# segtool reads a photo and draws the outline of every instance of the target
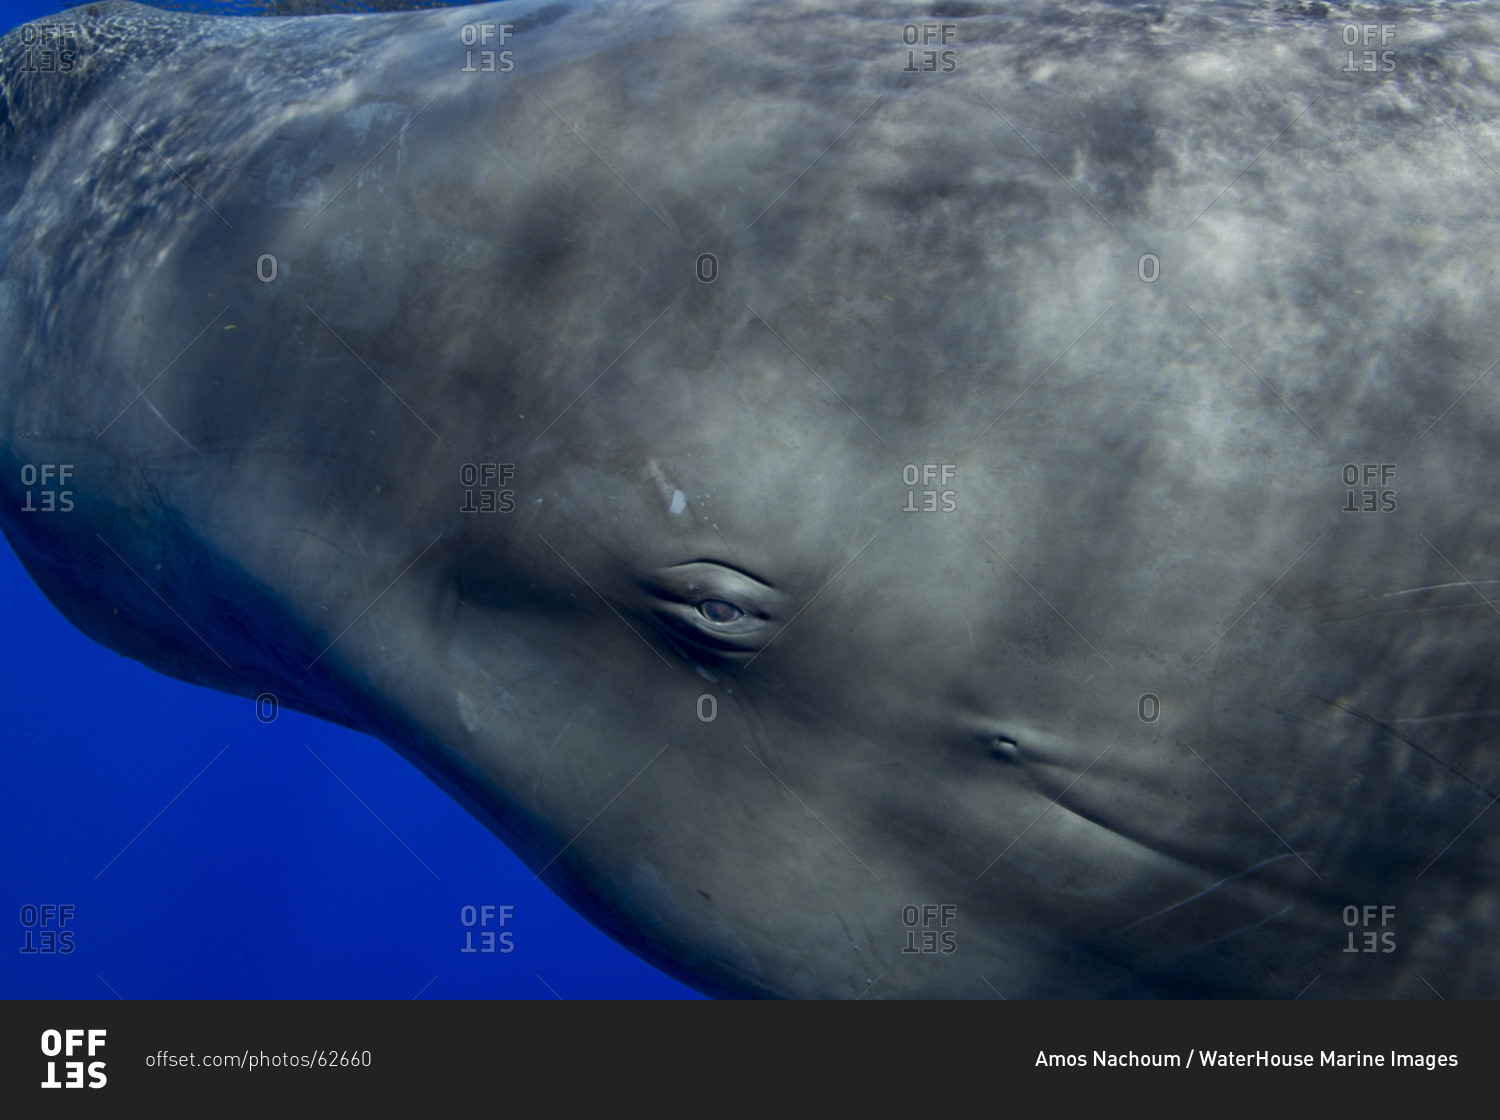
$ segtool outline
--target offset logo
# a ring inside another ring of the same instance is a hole
[[[1396,69],[1395,51],[1390,49],[1378,50],[1374,48],[1386,46],[1396,38],[1396,26],[1392,24],[1345,24],[1342,28],[1342,41],[1346,49],[1346,63],[1342,69],[1344,73],[1367,72],[1389,73]]]
[[[516,466],[511,463],[464,463],[459,474],[464,488],[465,500],[459,511],[465,513],[511,513],[515,507],[515,493],[513,489],[504,488],[514,475]],[[475,504],[476,485],[478,489],[479,503]]]
[[[49,1059],[46,1063],[47,1078],[39,1084],[44,1088],[103,1088],[107,1084],[106,1063],[101,1060],[89,1062],[86,1067],[83,1059],[85,1048],[87,1057],[94,1058],[106,1043],[106,1029],[49,1029],[42,1032],[40,1043],[42,1054]],[[59,1063],[63,1068],[64,1081],[59,1081],[57,1075]],[[57,1061],[58,1056],[73,1059],[76,1054],[77,1060]],[[89,1079],[85,1084],[85,1073]]]
[[[1396,950],[1395,929],[1382,929],[1394,921],[1397,907],[1389,904],[1356,906],[1351,904],[1343,908],[1342,919],[1347,929],[1347,943],[1341,951],[1345,953],[1390,953]],[[1356,944],[1356,931],[1361,935]],[[1384,931],[1377,934],[1377,927]],[[1376,928],[1376,917],[1380,920]]]
[[[77,55],[76,24],[26,24],[19,28],[23,47],[21,72],[26,73],[67,73],[74,68]]]
[[[908,487],[939,485],[946,487],[956,477],[956,464],[908,464],[903,467],[903,483]],[[951,512],[956,509],[956,491],[949,489],[928,489],[921,491],[922,503],[917,505],[917,490],[909,488],[907,502],[901,512]]]
[[[68,483],[73,474],[74,468],[72,464],[28,464],[21,466],[20,474],[22,485],[26,487],[24,504],[20,508],[21,512],[71,512],[74,507],[72,489],[63,489]]]
[[[502,931],[506,923],[512,916],[514,907],[510,905],[496,905],[484,904],[479,906],[465,905],[460,909],[460,922],[465,928],[465,941],[460,953],[507,954],[514,950],[513,931]],[[475,945],[475,932],[479,933],[479,945]],[[488,928],[493,923],[498,929]]]
[[[465,61],[459,72],[465,73],[509,73],[514,67],[513,50],[496,50],[495,46],[504,45],[512,35],[513,25],[484,22],[478,24],[468,23],[463,25],[460,31],[461,42],[467,48],[480,48],[465,50]],[[478,57],[478,66],[474,65],[476,53]]]
[[[69,954],[75,950],[74,931],[64,928],[73,918],[76,908],[71,904],[24,904],[20,910],[20,921],[23,928],[23,943],[19,949],[21,954]]]
[[[906,50],[907,62],[902,73],[937,72],[950,73],[956,70],[956,49],[940,49],[956,38],[957,23],[938,23],[934,24],[908,24],[903,27],[902,41],[909,48],[922,46],[928,49],[910,49]]]
[[[1393,512],[1396,508],[1396,491],[1390,488],[1398,465],[1391,463],[1371,463],[1344,465],[1342,472],[1342,481],[1347,488],[1346,501],[1340,512]]]
[[[904,954],[933,953],[951,954],[956,951],[956,931],[946,928],[956,920],[956,904],[927,904],[920,906],[908,904],[902,910],[902,923],[906,930],[906,943],[900,951]]]

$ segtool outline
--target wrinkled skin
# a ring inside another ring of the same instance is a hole
[[[41,588],[88,635],[165,673],[250,697],[259,693],[380,737],[442,784],[586,917],[659,967],[709,993],[826,996],[1500,996],[1496,962],[1497,635],[1494,474],[1496,324],[1496,13],[1484,7],[1397,19],[1394,71],[1350,72],[1340,24],[1249,3],[1151,15],[1111,6],[829,10],[798,4],[623,4],[275,20],[213,20],[112,3],[81,12],[80,66],[68,75],[20,75],[7,43],[0,136],[0,443],[6,535]],[[74,463],[72,514],[23,515],[25,464]],[[510,73],[465,73],[462,25],[513,22]],[[910,21],[956,26],[954,71],[904,74]],[[465,513],[464,464],[512,463],[510,512]],[[1344,465],[1393,464],[1391,511],[1350,512]],[[1395,906],[1392,925],[1346,925],[1349,906]],[[1394,952],[1348,953],[1367,928],[1396,931]],[[702,253],[718,258],[713,283],[694,276]]]

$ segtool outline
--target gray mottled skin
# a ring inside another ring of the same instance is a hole
[[[1495,427],[1500,349],[1496,8],[1474,3],[1379,11],[1263,4],[923,6],[625,2],[277,20],[186,17],[114,2],[79,11],[78,64],[70,74],[23,75],[14,36],[0,42],[0,525],[41,588],[87,634],[166,673],[247,696],[259,693],[381,737],[460,799],[580,911],[644,957],[707,992],[807,996],[1313,996],[1499,996],[1497,861],[1500,701]],[[463,514],[462,465],[514,463],[512,513]],[[515,22],[510,73],[464,73],[464,22]],[[25,464],[74,463],[73,513],[23,514]],[[907,73],[906,22],[955,24],[953,72]],[[1348,464],[1396,463],[1392,512],[1344,513]],[[1346,72],[1345,22],[1394,25],[1394,71]],[[1395,952],[1350,954],[1345,906],[1395,905]],[[953,953],[907,953],[906,905],[952,905]],[[905,465],[953,464],[951,482],[906,486]],[[928,489],[952,490],[950,511],[904,512]],[[716,623],[695,606],[716,599],[745,613]],[[715,283],[693,278],[703,252],[721,261]],[[255,276],[263,253],[280,261],[274,283]]]

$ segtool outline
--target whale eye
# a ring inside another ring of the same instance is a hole
[[[640,573],[639,584],[652,620],[678,652],[703,664],[727,666],[748,663],[774,635],[777,620],[786,614],[787,597],[762,578],[718,560],[697,559]]]
[[[711,622],[723,624],[731,623],[744,616],[745,611],[731,603],[717,599],[708,599],[697,604],[697,608],[700,614]]]

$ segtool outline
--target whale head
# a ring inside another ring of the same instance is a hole
[[[1151,20],[1102,4],[1052,19],[1039,4],[945,16],[932,70],[895,9],[646,3],[283,21],[214,20],[109,3],[77,18],[89,45],[73,81],[5,73],[1,443],[7,536],[41,588],[89,635],[168,674],[294,707],[378,736],[443,785],[583,915],[652,962],[708,993],[795,996],[1289,996],[1418,994],[1423,975],[1460,994],[1494,994],[1495,844],[1478,820],[1497,787],[1492,473],[1494,297],[1472,272],[1500,232],[1486,204],[1489,171],[1413,92],[1417,72],[1346,74],[1336,28],[1225,6]],[[23,515],[31,464],[70,463],[76,514]],[[1348,953],[1346,909],[1394,905],[1400,951]],[[1493,16],[1475,9],[1423,46],[1457,67],[1493,36]],[[491,60],[466,27],[509,25]]]

